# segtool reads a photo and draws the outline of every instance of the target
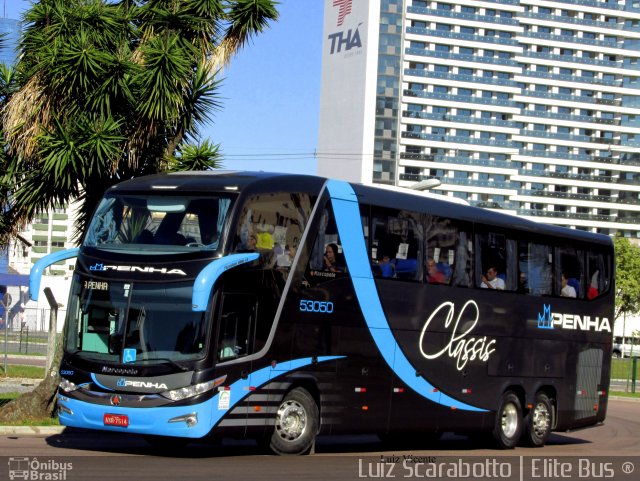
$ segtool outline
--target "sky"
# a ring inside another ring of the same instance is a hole
[[[238,170],[257,170],[311,174],[316,174],[315,151],[317,147],[319,114],[323,9],[324,0],[281,0],[278,9],[281,18],[235,56],[222,74],[223,82],[219,92],[222,109],[214,113],[212,122],[201,129],[202,138],[221,144],[224,168]],[[2,7],[0,14],[9,18],[18,18],[31,3],[26,0],[0,0]]]

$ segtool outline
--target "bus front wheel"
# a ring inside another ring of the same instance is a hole
[[[551,402],[548,396],[545,393],[541,392],[536,395],[535,402],[527,417],[525,425],[526,431],[525,435],[527,444],[532,447],[539,447],[544,446],[550,434],[553,421],[553,410]]]
[[[315,401],[308,391],[302,388],[295,388],[286,395],[278,408],[275,421],[275,428],[270,441],[270,449],[277,454],[307,454],[311,449],[319,426],[319,412]]]
[[[497,412],[493,432],[493,436],[498,445],[502,449],[512,449],[518,444],[523,430],[523,424],[522,409],[520,401],[517,395],[511,391],[507,391],[502,396],[499,408]]]

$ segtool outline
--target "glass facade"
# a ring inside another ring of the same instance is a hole
[[[616,232],[640,238],[640,59],[640,11],[638,2],[579,0],[547,2],[543,5],[534,0],[496,0],[487,2],[412,0],[381,0],[377,101],[373,182],[407,185],[436,175],[442,182],[438,192],[468,200],[473,205],[502,209],[540,221],[609,234]]]
[[[373,177],[374,181],[393,185],[396,181],[398,156],[398,122],[402,65],[402,58],[403,17],[402,12],[403,0],[381,0],[380,29],[378,49],[378,61],[376,99],[376,120],[374,150]]]

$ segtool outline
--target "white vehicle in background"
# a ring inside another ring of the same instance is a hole
[[[612,352],[612,357],[617,358],[640,357],[640,337],[634,336],[615,336],[614,338]]]

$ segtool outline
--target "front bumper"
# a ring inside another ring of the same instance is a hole
[[[70,398],[62,394],[58,394],[59,414],[60,423],[64,426],[141,434],[169,436],[192,438],[200,438],[208,434],[212,427],[212,419],[213,401],[210,399],[202,403],[188,406],[143,408],[120,407],[94,404]],[[128,415],[128,427],[104,425],[104,414]],[[197,418],[196,424],[190,426],[186,419],[192,419]]]

